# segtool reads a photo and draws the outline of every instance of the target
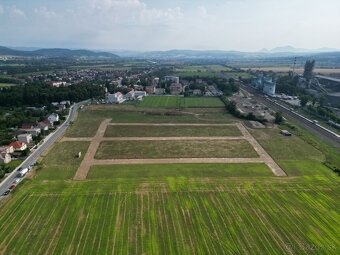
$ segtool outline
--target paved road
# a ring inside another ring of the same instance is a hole
[[[336,147],[340,148],[340,138],[339,138],[323,129],[317,125],[314,124],[291,111],[284,108],[279,105],[275,104],[272,100],[263,96],[263,94],[251,88],[244,86],[242,86],[242,90],[243,89],[252,94],[253,94],[257,101],[277,111],[281,111],[286,118],[289,119],[293,120],[297,122],[302,126],[317,136],[322,140],[326,142],[335,147]]]
[[[71,121],[74,121],[77,115],[77,110],[79,106],[87,102],[88,101],[84,101],[74,105],[70,108],[70,112],[65,122],[54,132],[47,136],[44,140],[43,144],[42,144],[30,154],[22,164],[16,169],[4,180],[0,183],[0,195],[3,194],[9,187],[17,177],[18,173],[17,169],[20,167],[25,168],[29,166],[34,164],[43,153],[62,135],[69,125]],[[0,196],[1,200],[4,196]]]

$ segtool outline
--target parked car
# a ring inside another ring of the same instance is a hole
[[[1,195],[4,196],[8,195],[11,191],[12,190],[7,190]]]
[[[17,171],[21,171],[22,169],[22,167],[19,167]],[[12,158],[13,158],[13,157],[12,156]]]
[[[9,190],[13,190],[16,186],[16,184],[11,184],[11,187],[10,185]]]
[[[13,184],[18,184],[19,183],[21,179],[20,178],[16,178],[15,180],[14,178]]]

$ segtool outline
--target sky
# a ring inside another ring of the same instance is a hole
[[[179,49],[257,51],[265,48],[270,49],[275,47],[289,45],[299,48],[313,49],[326,47],[340,49],[340,0],[334,0],[187,0],[37,0],[0,0],[0,45],[7,46],[78,48],[110,50],[124,50],[145,51]]]

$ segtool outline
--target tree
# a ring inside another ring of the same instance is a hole
[[[276,112],[275,115],[275,122],[276,124],[280,124],[284,121],[283,120],[282,112],[278,111],[280,112]]]
[[[302,107],[306,106],[309,100],[309,97],[306,95],[302,95],[298,98],[300,99],[300,103]]]

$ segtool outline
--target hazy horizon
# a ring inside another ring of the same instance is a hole
[[[297,48],[309,49],[332,48],[338,49],[340,44],[340,17],[337,12],[340,8],[340,2],[333,0],[316,1],[300,0],[275,1],[265,0],[232,0],[220,1],[216,0],[206,1],[201,0],[193,1],[176,0],[170,1],[142,0],[69,0],[51,1],[37,0],[33,3],[22,0],[1,0],[0,5],[0,45],[15,47],[60,48],[86,49],[114,51],[125,50],[131,51],[186,50],[219,50],[253,52],[259,51],[264,48],[269,50],[277,47],[290,46]]]

